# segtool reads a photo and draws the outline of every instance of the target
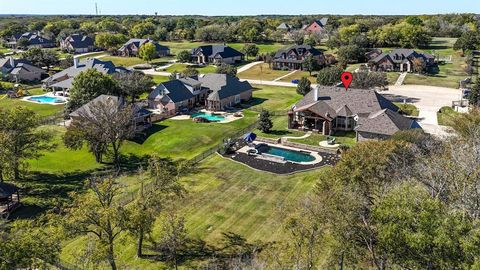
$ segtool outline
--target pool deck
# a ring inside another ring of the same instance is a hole
[[[289,162],[304,165],[313,165],[322,162],[323,158],[320,154],[312,151],[303,150],[295,148],[282,145],[275,145],[264,143],[259,143],[268,145],[272,147],[281,148],[288,150],[306,153],[308,153],[316,159],[310,162],[298,162],[288,161],[288,159],[285,163]],[[248,150],[253,148],[248,146],[245,146],[238,150],[237,151],[237,152],[247,154],[248,156]],[[258,159],[262,159],[260,155],[255,157]]]
[[[55,96],[52,92],[48,92],[48,93],[40,95],[28,96],[22,98],[22,101],[39,104],[49,105],[53,105],[57,106],[64,105],[66,104],[68,100],[64,97]],[[30,98],[39,97],[44,97],[42,96],[49,97],[58,99],[62,99],[64,101],[63,103],[47,102],[40,102],[32,100],[30,100]]]
[[[235,117],[232,113],[222,112],[216,112],[208,111],[204,109],[203,109],[195,113],[204,113],[213,114],[211,113],[217,114],[225,118],[224,120],[216,122],[215,121],[211,123],[219,123],[221,124],[230,123],[232,122],[243,118],[243,112],[241,117]],[[179,115],[169,118],[172,120],[190,120],[192,119],[191,114],[186,114],[184,115]]]

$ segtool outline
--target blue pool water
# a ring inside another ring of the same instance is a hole
[[[311,162],[315,160],[315,157],[314,157],[308,153],[281,148],[279,148],[271,146],[264,144],[257,146],[258,153],[260,154],[264,153],[268,154],[285,158],[285,160],[295,162]]]
[[[217,122],[225,120],[225,117],[216,115],[209,114],[204,112],[199,112],[191,115],[192,118],[196,118],[198,117],[205,118],[210,121],[215,122]]]
[[[65,101],[61,99],[53,97],[47,96],[35,96],[37,97],[32,97],[27,100],[34,101],[40,103],[65,103]]]

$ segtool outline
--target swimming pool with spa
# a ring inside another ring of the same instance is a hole
[[[199,112],[191,115],[191,118],[195,118],[199,117],[204,118],[212,122],[220,122],[225,120],[225,117],[223,116],[210,114],[205,112]]]
[[[267,154],[284,158],[287,162],[288,161],[299,163],[312,162],[316,160],[316,158],[309,153],[307,152],[291,150],[289,149],[276,147],[269,145],[265,144],[261,144],[256,147],[256,148],[259,154]]]

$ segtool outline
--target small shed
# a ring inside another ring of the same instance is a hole
[[[0,215],[6,215],[12,212],[18,207],[20,206],[20,200],[19,189],[15,186],[11,184],[5,183],[0,183]]]

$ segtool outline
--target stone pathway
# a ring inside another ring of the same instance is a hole
[[[313,134],[311,133],[313,132],[309,131],[304,135],[299,137],[295,137],[289,136],[282,137],[282,140],[294,139],[298,140],[305,139],[311,136]]]
[[[401,73],[397,80],[395,84],[395,86],[399,86],[403,85],[403,83],[408,73],[406,72],[402,72],[404,73]]]
[[[272,81],[276,82],[282,80],[282,79],[294,74],[295,73],[298,71],[296,70],[293,71],[287,74],[275,79],[275,80]]]

